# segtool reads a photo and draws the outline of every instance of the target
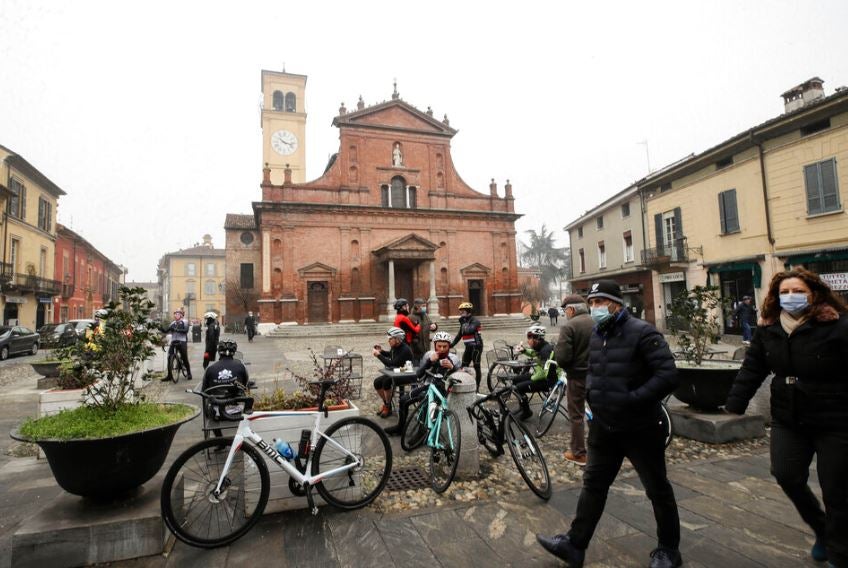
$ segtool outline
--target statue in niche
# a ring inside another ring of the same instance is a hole
[[[402,166],[403,164],[401,149],[399,143],[395,143],[392,153],[392,166]]]

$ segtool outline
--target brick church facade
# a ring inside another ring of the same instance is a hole
[[[253,203],[253,224],[248,216],[227,216],[228,271],[234,281],[251,269],[243,259],[253,259],[258,310],[263,323],[300,323],[367,321],[393,318],[395,298],[425,298],[431,315],[455,315],[460,301],[471,300],[477,313],[487,315],[520,313],[514,222],[518,219],[509,181],[501,198],[493,181],[487,195],[474,190],[463,181],[453,166],[449,142],[456,133],[445,118],[441,121],[401,100],[396,92],[390,101],[367,107],[360,101],[357,111],[349,112],[343,106],[332,124],[339,129],[340,146],[320,178],[304,183],[292,183],[292,167],[283,167],[281,184],[272,183],[271,166],[264,167],[261,201]]]

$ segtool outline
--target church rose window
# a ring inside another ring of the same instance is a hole
[[[243,244],[248,245],[252,243],[254,239],[254,237],[252,233],[248,232],[244,232],[240,234],[240,239]]]

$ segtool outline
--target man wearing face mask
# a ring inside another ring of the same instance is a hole
[[[664,430],[661,426],[661,401],[676,388],[678,381],[674,359],[664,337],[649,323],[634,317],[625,308],[619,285],[613,280],[602,280],[593,284],[587,297],[594,326],[589,347],[589,368],[587,376],[587,400],[593,412],[588,438],[588,460],[575,516],[568,533],[547,537],[537,534],[537,539],[544,548],[574,568],[583,565],[585,553],[604,508],[609,488],[614,481],[625,457],[633,464],[652,504],[657,525],[657,546],[651,553],[650,568],[673,568],[683,564],[679,550],[680,530],[678,512],[673,491],[666,474]]]

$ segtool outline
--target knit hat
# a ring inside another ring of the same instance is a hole
[[[572,294],[565,296],[562,300],[561,308],[565,308],[567,305],[578,304],[585,304],[586,300],[581,296],[577,294]]]
[[[606,298],[623,305],[624,301],[621,294],[620,286],[613,280],[606,279],[604,280],[600,280],[592,285],[586,300],[598,297]]]

